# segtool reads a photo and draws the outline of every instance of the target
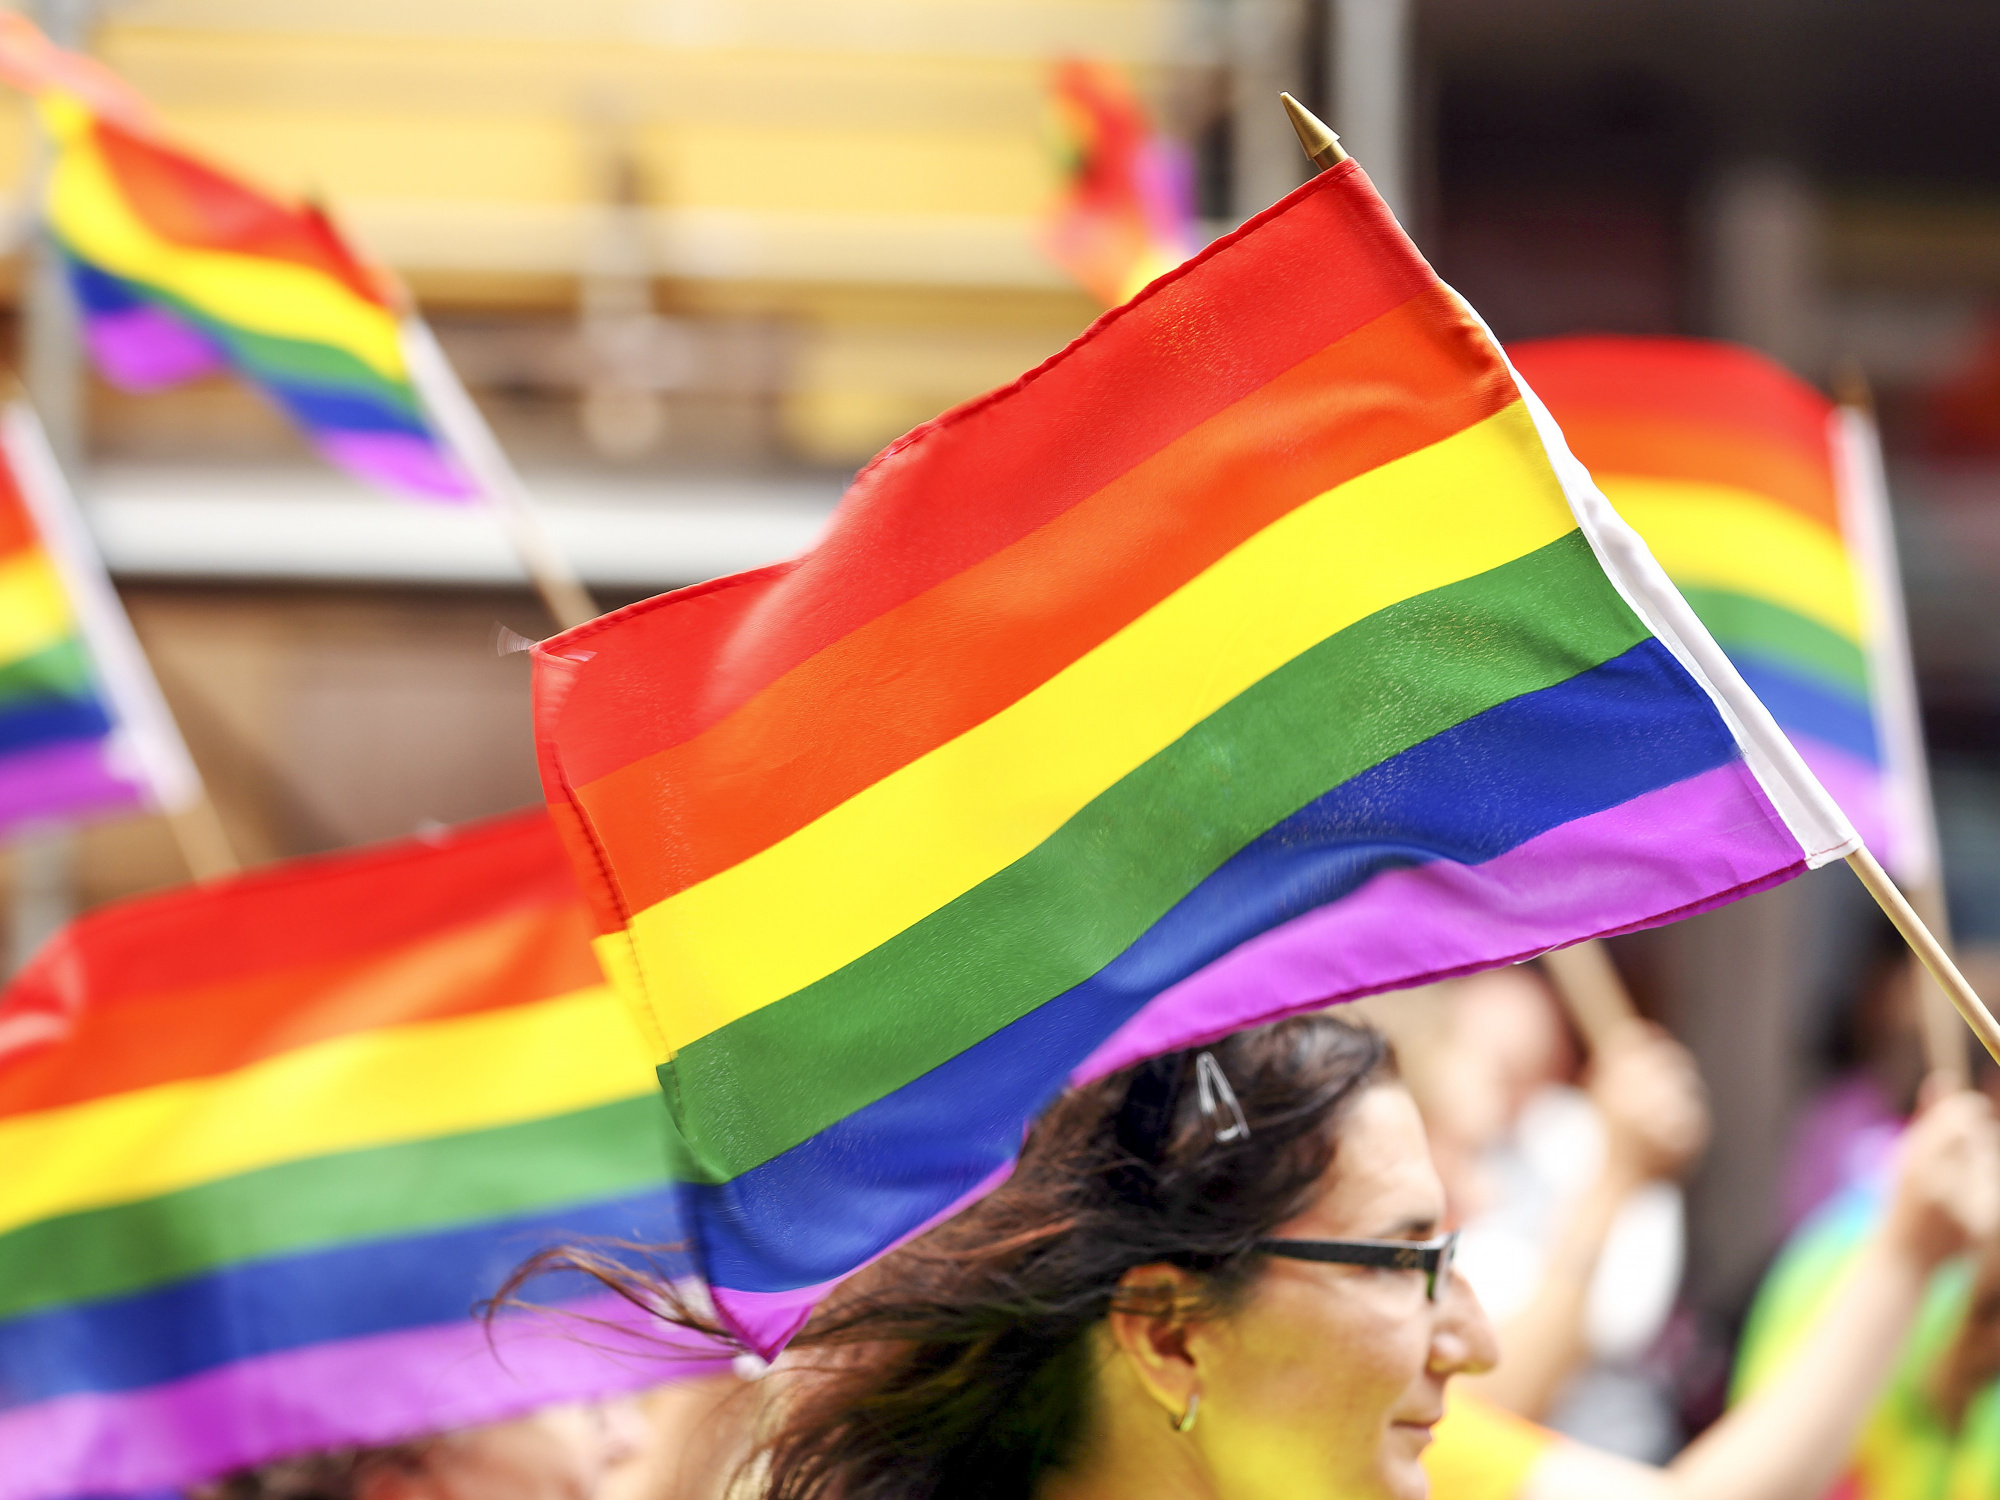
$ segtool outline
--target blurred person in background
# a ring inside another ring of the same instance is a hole
[[[1940,1271],[1974,1245],[1990,1245],[2000,1222],[2000,1139],[1989,1100],[1964,1092],[1937,1099],[1899,1140],[1883,1188],[1882,1209],[1855,1238],[1831,1290],[1800,1319],[1786,1348],[1770,1352],[1759,1388],[1661,1468],[1644,1465],[1555,1434],[1466,1394],[1454,1402],[1426,1459],[1433,1500],[1820,1500],[1840,1478],[1848,1450],[1882,1398],[1899,1345],[1930,1314],[1924,1297]],[[1951,1491],[1933,1487],[1861,1490],[1879,1499],[1967,1500],[1994,1493],[1990,1464],[1983,1488]]]
[[[516,1420],[464,1429],[406,1443],[300,1455],[244,1471],[190,1491],[188,1500],[720,1500],[746,1446],[758,1402],[755,1386],[730,1374],[678,1381],[632,1395],[597,1402],[554,1405]]]
[[[1913,1109],[1924,1071],[1922,1032],[1910,959],[1900,940],[1883,923],[1880,940],[1863,975],[1858,996],[1835,1020],[1821,1048],[1824,1076],[1799,1111],[1789,1144],[1781,1186],[1782,1230],[1789,1236],[1820,1206],[1850,1186],[1880,1174],[1896,1138]]]
[[[1945,1265],[1930,1279],[1917,1321],[1896,1356],[1887,1388],[1853,1447],[1838,1494],[1845,1500],[1992,1500],[2000,1491],[2000,1237],[1989,1237],[1976,1256]],[[1873,1117],[1850,1111],[1847,1120],[1865,1120],[1865,1130],[1852,1130],[1838,1156],[1823,1146],[1835,1133],[1820,1135],[1821,1150],[1808,1159],[1825,1169],[1824,1183],[1772,1264],[1752,1306],[1738,1354],[1733,1393],[1738,1400],[1753,1397],[1798,1345],[1812,1319],[1839,1297],[1860,1247],[1887,1210],[1891,1192],[1889,1160],[1909,1124],[1891,1108],[1892,1094],[1883,1086]],[[1906,964],[1878,966],[1848,1027],[1849,1035],[1890,1042],[1820,1093],[1822,1102],[1898,1076],[1883,1068],[1885,1057],[1903,1066],[1920,1044],[1904,1035],[1903,1017],[1913,1029],[1916,1009]],[[1960,958],[1975,987],[1989,993],[2000,974],[1994,951],[1972,949]],[[2000,1100],[2000,1070],[1975,1048],[1975,1084],[1989,1098]],[[1837,1115],[1830,1108],[1819,1113],[1820,1123]]]
[[[1679,1446],[1669,1393],[1636,1366],[1666,1324],[1679,1285],[1685,1252],[1681,1197],[1674,1183],[1707,1143],[1708,1119],[1702,1088],[1689,1054],[1656,1026],[1635,1021],[1583,1069],[1564,1015],[1539,970],[1520,965],[1369,1003],[1369,1015],[1391,1035],[1430,1134],[1436,1159],[1463,1234],[1459,1261],[1499,1326],[1503,1359],[1493,1371],[1465,1382],[1486,1402],[1639,1459],[1658,1462]]]
[[[514,1420],[464,1429],[398,1444],[297,1455],[243,1471],[189,1491],[189,1500],[614,1500],[614,1483],[667,1435],[652,1423],[642,1397],[632,1396],[599,1402],[558,1404]]]

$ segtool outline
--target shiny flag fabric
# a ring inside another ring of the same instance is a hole
[[[81,64],[16,20],[0,32],[0,77],[33,94],[55,151],[42,211],[63,254],[93,356],[106,378],[130,390],[150,390],[231,368],[276,400],[327,459],[371,483],[418,497],[455,501],[473,495],[473,488],[426,418],[405,363],[398,322],[379,285],[317,206],[282,202],[168,144],[132,102],[113,114],[117,92],[88,104],[74,72]]]
[[[0,409],[0,832],[26,824],[71,822],[95,816],[144,810],[178,811],[201,796],[199,779],[32,411],[18,401]]]
[[[149,1491],[309,1449],[391,1441],[719,1367],[713,1350],[668,1351],[628,1336],[645,1319],[617,1299],[559,1284],[538,1293],[604,1326],[548,1315],[503,1316],[492,1348],[472,1309],[537,1249],[599,1235],[671,1243],[679,1235],[665,1169],[663,1110],[624,1013],[589,953],[587,918],[548,819],[541,811],[424,839],[314,860],[101,909],[64,930],[0,996],[0,1497],[22,1500]]]
[[[692,1243],[719,1307],[760,1351],[781,1346],[827,1286],[1004,1177],[1026,1124],[1066,1081],[1303,1008],[1491,965],[1700,910],[1849,851],[1853,832],[1575,461],[1473,314],[1431,273],[1353,164],[1335,167],[1111,314],[1036,371],[911,433],[860,473],[821,543],[799,560],[641,603],[543,643],[535,654],[543,780],[595,907],[601,957],[648,1027],[674,1121]]]
[[[1877,855],[1906,875],[1912,818],[1893,818],[1872,637],[1881,630],[1849,519],[1843,446],[1855,441],[1827,398],[1762,355],[1726,343],[1670,338],[1578,337],[1515,345],[1508,354],[1555,414],[1573,450],[1625,520],[1637,530],[1709,630]]]

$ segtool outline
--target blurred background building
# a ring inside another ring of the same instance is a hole
[[[1888,440],[1959,932],[2000,940],[2000,154],[1990,83],[2000,59],[2000,7],[1950,0],[728,0],[42,0],[37,18],[83,39],[155,101],[182,138],[277,188],[316,194],[419,298],[603,604],[785,556],[809,543],[854,468],[901,431],[1032,366],[1082,330],[1096,309],[1038,249],[1037,228],[1059,183],[1044,111],[1051,64],[1071,55],[1119,64],[1196,158],[1203,226],[1215,234],[1279,198],[1307,172],[1274,94],[1290,88],[1333,122],[1439,267],[1508,339],[1587,330],[1713,334],[1750,342],[1820,383],[1838,358],[1858,358],[1877,389]],[[250,860],[332,847],[533,801],[525,659],[495,653],[494,624],[538,637],[548,625],[486,518],[375,497],[322,466],[257,395],[227,379],[148,398],[118,395],[42,343],[26,351],[34,394],[66,433],[93,524],[233,837]],[[1726,1324],[1774,1243],[1774,1182],[1791,1112],[1862,975],[1873,928],[1839,869],[1618,950],[1644,1002],[1698,1048],[1718,1101],[1718,1140],[1694,1199],[1695,1313]],[[139,819],[16,863],[37,891],[84,903],[181,878],[165,831]],[[0,178],[11,185],[6,327],[34,300],[24,254],[33,138],[22,110],[0,119]]]

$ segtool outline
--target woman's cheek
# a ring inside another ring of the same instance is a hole
[[[1387,1493],[1381,1481],[1389,1416],[1423,1370],[1425,1350],[1418,1319],[1371,1278],[1348,1278],[1346,1284],[1262,1297],[1236,1321],[1236,1336],[1218,1389],[1209,1393],[1215,1419],[1206,1444],[1226,1499],[1280,1494],[1300,1500],[1369,1500]]]

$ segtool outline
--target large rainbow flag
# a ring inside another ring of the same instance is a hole
[[[27,823],[58,822],[144,808],[178,811],[199,799],[202,785],[31,409],[17,401],[0,408],[0,833]]]
[[[1021,380],[918,428],[860,473],[821,543],[800,559],[640,603],[545,642],[535,652],[542,777],[596,911],[599,955],[647,1024],[671,1110],[692,1242],[719,1307],[760,1351],[780,1346],[827,1286],[1004,1177],[1029,1119],[1068,1081],[1299,1009],[1501,963],[1723,903],[1853,849],[1853,830],[1588,476],[1477,319],[1418,256],[1357,166],[1342,163],[1168,275]]]
[[[587,918],[548,818],[539,811],[438,836],[293,864],[95,911],[59,935],[0,996],[0,1464],[3,1500],[136,1493],[319,1447],[386,1442],[719,1367],[720,1355],[619,1336],[641,1320],[617,1299],[556,1284],[539,1292],[600,1325],[534,1314],[501,1318],[493,1348],[471,1309],[536,1249],[592,1235],[675,1241],[661,1105],[624,1013],[589,953]]]
[[[1913,833],[1891,812],[1872,638],[1881,628],[1849,521],[1857,501],[1843,496],[1847,431],[1828,399],[1761,354],[1725,343],[1685,339],[1599,336],[1558,339],[1512,347],[1509,357],[1548,403],[1575,453],[1625,520],[1637,530],[1734,664],[1877,854],[1899,867]]]
[[[1123,75],[1107,64],[1070,60],[1058,65],[1051,82],[1050,104],[1064,190],[1042,237],[1049,254],[1103,303],[1115,306],[1193,254],[1198,247],[1193,200],[1193,169],[1185,148],[1155,131],[1144,107]]]
[[[273,397],[328,459],[371,483],[430,498],[461,500],[475,491],[427,419],[409,375],[397,318],[381,286],[317,206],[281,201],[169,144],[131,102],[113,113],[112,79],[86,90],[81,61],[46,44],[25,20],[11,17],[0,32],[0,78],[34,95],[55,152],[43,206],[48,228],[66,258],[91,351],[106,378],[131,390],[154,390],[229,367]]]
[[[1827,1500],[1990,1500],[2000,1489],[2000,1385],[1990,1384],[1971,1399],[1956,1433],[1948,1427],[1931,1396],[1933,1374],[1956,1338],[1972,1294],[1972,1266],[1961,1259],[1935,1274],[1883,1395],[1858,1439],[1848,1472]],[[1762,1386],[1801,1343],[1829,1303],[1838,1296],[1845,1276],[1882,1211],[1885,1183],[1873,1180],[1846,1189],[1806,1221],[1784,1246],[1759,1289],[1738,1348],[1733,1394],[1740,1401]]]

